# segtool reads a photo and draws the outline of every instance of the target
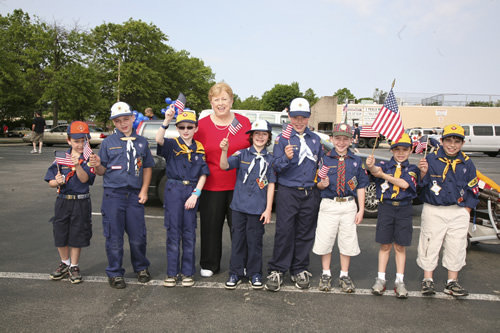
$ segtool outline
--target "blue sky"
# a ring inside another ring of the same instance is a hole
[[[235,93],[244,99],[252,95],[259,97],[276,84],[288,84],[297,81],[302,92],[311,87],[318,96],[332,95],[336,90],[346,87],[357,97],[371,97],[375,88],[387,91],[396,77],[395,92],[434,93],[500,94],[500,63],[500,0],[402,0],[398,1],[376,0],[273,0],[231,1],[227,0],[197,1],[173,1],[87,0],[83,1],[63,0],[44,1],[36,0],[0,0],[0,14],[5,15],[19,8],[48,22],[57,22],[69,27],[76,22],[82,27],[90,29],[103,23],[121,23],[131,18],[156,25],[169,37],[169,44],[177,50],[186,49],[191,55],[202,59],[215,72],[217,81],[223,80],[231,85]]]

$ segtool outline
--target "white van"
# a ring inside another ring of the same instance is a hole
[[[231,112],[237,113],[247,117],[251,123],[259,119],[267,120],[269,123],[273,123],[280,124],[284,122],[289,124],[288,111],[271,111],[249,110],[231,110]],[[207,109],[201,111],[199,115],[199,120],[213,113],[213,109]]]
[[[494,158],[500,151],[500,125],[484,124],[460,124],[464,129],[465,137],[465,141],[464,145],[462,149],[465,152],[482,152]]]

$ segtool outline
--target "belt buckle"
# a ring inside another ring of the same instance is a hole
[[[395,206],[399,206],[400,204],[400,202],[396,201],[392,201],[392,205]]]
[[[301,190],[305,190],[305,188],[303,187],[299,187],[296,189]]]
[[[68,195],[67,194],[66,199],[74,200],[76,196],[74,195]]]
[[[182,183],[184,185],[189,185],[190,183],[191,182],[187,180],[183,180]]]
[[[346,198],[340,197],[336,197],[336,201],[339,202],[345,202],[346,200]]]

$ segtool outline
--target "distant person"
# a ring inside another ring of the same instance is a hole
[[[71,284],[77,284],[83,281],[79,267],[81,248],[89,246],[92,235],[92,227],[91,218],[92,212],[89,186],[94,184],[95,177],[94,168],[90,167],[83,156],[83,152],[86,139],[90,136],[88,125],[80,121],[73,121],[67,129],[67,141],[70,147],[66,152],[71,157],[66,165],[56,160],[49,168],[44,179],[53,188],[58,188],[58,193],[55,205],[55,215],[52,219],[54,241],[60,256],[60,263],[58,267],[49,277],[53,280],[60,280],[69,275]]]
[[[174,106],[172,104],[165,114],[165,118],[156,135],[157,149],[157,155],[166,159],[166,175],[168,179],[165,186],[164,215],[164,223],[167,233],[166,247],[167,261],[166,277],[164,281],[164,287],[175,287],[180,274],[181,284],[184,287],[194,286],[196,233],[197,223],[197,210],[201,193],[209,173],[208,165],[205,160],[205,150],[201,143],[193,139],[193,135],[198,130],[195,112],[185,111],[177,116],[175,125],[179,136],[175,138],[165,138],[165,131],[175,114]]]
[[[478,197],[479,191],[476,169],[471,159],[461,151],[465,141],[464,128],[458,125],[453,124],[444,127],[440,149],[420,160],[418,166],[421,172],[421,184],[424,204],[421,219],[421,226],[417,257],[417,264],[425,271],[421,289],[422,295],[435,295],[435,289],[433,273],[437,266],[440,253],[442,247],[442,264],[448,271],[448,277],[445,284],[444,293],[454,296],[467,296],[468,292],[458,283],[458,273],[466,265],[466,250],[471,210],[475,208],[479,201]]]
[[[2,129],[3,129],[4,138],[5,137],[9,136],[8,135],[8,126],[5,124],[4,124]]]
[[[246,132],[251,129],[251,124],[248,118],[239,114],[231,112],[234,97],[231,87],[222,81],[212,86],[209,91],[208,98],[214,112],[198,121],[198,132],[194,134],[194,139],[201,142],[205,149],[207,162],[210,172],[200,199],[200,236],[201,240],[200,263],[201,268],[200,273],[202,277],[209,277],[220,271],[220,263],[222,255],[222,237],[223,227],[226,219],[231,230],[232,214],[230,207],[237,175],[236,170],[225,171],[220,169],[220,157],[221,153],[220,144],[223,138],[228,138],[229,143],[228,156],[239,150],[250,146]]]
[[[150,274],[148,270],[150,263],[146,256],[147,234],[144,212],[144,205],[148,199],[148,190],[152,175],[152,169],[155,163],[151,153],[147,139],[135,133],[133,126],[134,116],[128,104],[123,102],[116,102],[111,109],[111,119],[115,127],[114,133],[103,140],[98,155],[94,154],[89,158],[97,174],[103,177],[103,199],[101,207],[103,228],[108,265],[106,269],[109,284],[112,288],[121,289],[126,287],[124,276],[125,270],[122,265],[124,251],[123,247],[125,231],[128,236],[132,266],[140,283],[146,283],[150,281]]]
[[[353,143],[352,145],[353,149],[356,154],[359,153],[358,147],[359,147],[360,134],[360,130],[357,122],[356,124],[355,122],[354,127]]]
[[[43,137],[46,125],[45,119],[42,116],[41,112],[36,112],[35,115],[32,126],[32,136],[31,140],[33,145],[33,149],[30,154],[34,154],[37,153],[37,145],[38,143],[39,147],[38,153],[41,154],[42,152],[43,141]]]
[[[146,117],[150,120],[158,120],[158,119],[155,115],[152,109],[152,108],[149,107],[145,109],[144,113]]]

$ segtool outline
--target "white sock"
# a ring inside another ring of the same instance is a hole
[[[323,270],[322,274],[325,275],[331,276],[331,270]]]
[[[346,276],[347,277],[348,276],[348,272],[340,271],[340,277]]]
[[[385,281],[386,273],[384,272],[378,272],[378,278]]]
[[[433,282],[433,278],[424,278],[423,281],[429,281]]]
[[[397,282],[401,282],[402,283],[404,279],[404,274],[396,273],[396,280]]]
[[[456,279],[448,279],[447,282],[447,284],[453,281],[456,281]]]
[[[68,260],[61,260],[63,263],[69,266],[70,264],[70,259],[66,259]]]
[[[73,263],[69,266],[72,267],[78,267],[78,264],[73,264]]]

